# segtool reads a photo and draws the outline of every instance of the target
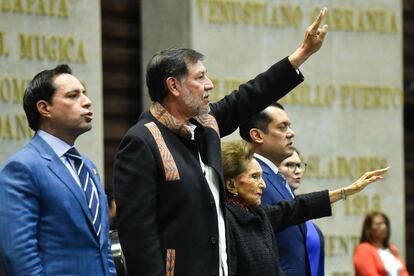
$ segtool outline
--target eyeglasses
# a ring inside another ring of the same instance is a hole
[[[303,162],[298,163],[290,162],[288,163],[286,163],[285,166],[290,171],[294,173],[295,172],[299,169],[300,171],[305,172],[307,167],[307,164]]]

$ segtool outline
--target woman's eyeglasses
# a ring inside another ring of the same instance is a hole
[[[305,172],[307,167],[307,164],[303,162],[298,163],[290,162],[288,163],[286,163],[285,166],[290,171],[294,173],[295,172],[298,170]]]

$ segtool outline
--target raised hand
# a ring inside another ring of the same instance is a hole
[[[367,172],[364,174],[357,180],[353,183],[344,188],[338,189],[333,191],[329,191],[330,202],[333,203],[337,201],[342,198],[347,199],[345,198],[359,192],[372,183],[377,181],[383,178],[383,175],[389,170],[389,166],[385,168]]]
[[[389,167],[385,168],[368,172],[364,174],[356,181],[350,185],[344,188],[347,196],[357,193],[362,190],[367,186],[372,183],[377,181],[383,178],[382,175],[386,173],[389,169]]]
[[[289,56],[289,60],[294,68],[298,69],[300,65],[304,63],[309,57],[320,49],[323,43],[325,37],[328,30],[328,26],[324,25],[320,27],[321,23],[325,16],[327,9],[325,8],[320,11],[320,12],[314,22],[307,28],[305,33],[305,37],[300,47],[293,53]]]

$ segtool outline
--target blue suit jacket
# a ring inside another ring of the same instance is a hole
[[[289,227],[282,231],[277,233],[276,237],[278,248],[280,265],[287,276],[294,276],[292,275],[303,276],[310,275],[310,272],[305,242],[306,238],[306,228],[304,224]],[[292,197],[284,184],[281,180],[279,176],[276,175],[270,167],[260,160],[257,159],[263,171],[263,178],[266,184],[266,187],[262,196],[262,205],[274,205],[283,200],[292,200]]]
[[[116,275],[110,248],[108,221],[108,207],[105,194],[100,184],[99,176],[92,162],[85,158],[87,166],[93,170],[92,178],[98,189],[103,227],[99,237],[97,236],[92,223],[90,211],[86,203],[84,194],[66,167],[50,146],[40,136],[35,135],[29,144],[9,159],[0,172],[0,256],[7,272],[10,275]]]

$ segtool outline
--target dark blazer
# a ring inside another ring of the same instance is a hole
[[[271,276],[284,275],[282,270],[278,261],[279,253],[277,249],[277,244],[274,233],[288,226],[303,222],[308,219],[331,215],[331,209],[328,192],[325,191],[297,196],[296,200],[286,201],[280,201],[277,205],[269,206],[250,206],[248,211],[237,205],[231,204],[227,205],[228,213],[227,212],[230,237],[230,259],[232,267],[232,275],[243,276]]]
[[[114,179],[120,241],[124,252],[129,273],[133,275],[166,275],[168,270],[176,275],[219,275],[218,221],[215,204],[198,159],[198,151],[204,163],[211,167],[218,179],[220,198],[223,213],[225,218],[224,199],[224,189],[220,151],[220,138],[233,132],[239,125],[251,115],[263,109],[287,93],[303,80],[303,76],[297,73],[286,58],[241,87],[217,103],[211,103],[211,114],[191,121],[197,126],[195,131],[196,141],[184,136],[171,125],[174,118],[166,113],[156,113],[158,117],[147,111],[142,114],[137,124],[130,128],[122,140],[115,160]]]
[[[279,261],[283,271],[289,276],[301,276],[310,275],[310,270],[306,247],[306,226],[303,224],[302,224],[289,227],[282,231],[277,233],[276,237],[279,253]],[[260,160],[257,159],[263,171],[263,178],[266,184],[266,187],[263,192],[262,199],[262,205],[273,205],[283,200],[292,200],[292,197],[284,184],[280,181],[280,177],[273,172],[270,167]]]
[[[35,135],[28,145],[11,157],[5,164],[0,173],[0,254],[8,275],[115,275],[115,270],[110,249],[108,211],[106,196],[100,184],[99,175],[95,171],[90,175],[97,187],[100,201],[102,230],[99,238],[96,234],[88,206],[82,191],[66,167],[50,146],[40,136]],[[85,158],[85,162],[90,169],[95,168],[94,164]]]

